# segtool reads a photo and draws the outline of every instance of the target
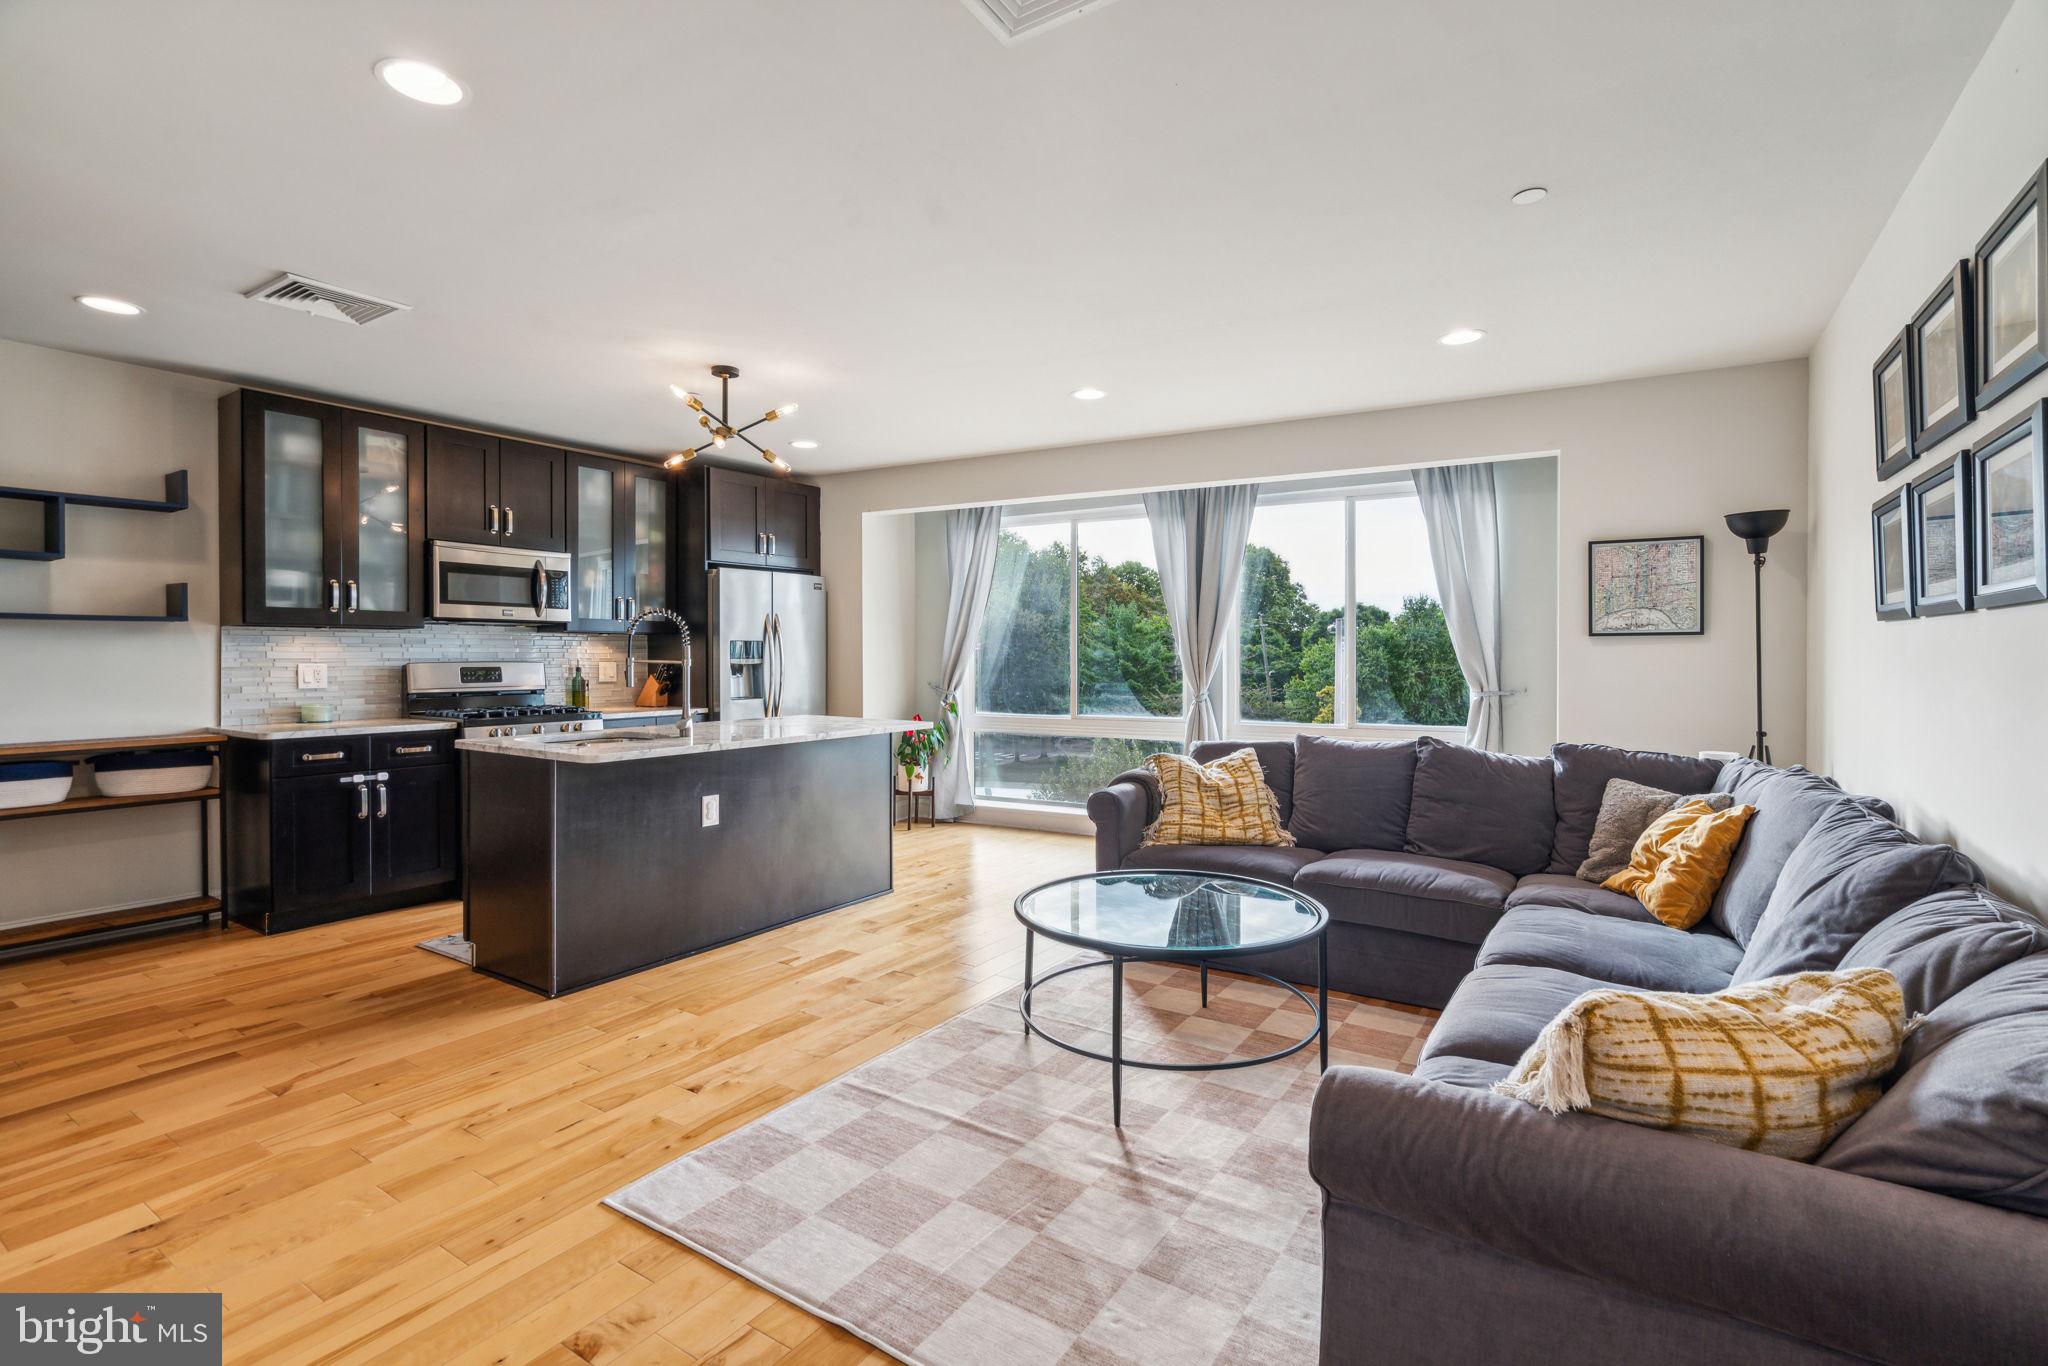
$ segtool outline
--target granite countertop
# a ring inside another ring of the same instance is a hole
[[[699,722],[692,737],[680,736],[672,726],[608,729],[599,736],[572,734],[568,736],[458,740],[456,747],[465,751],[581,763],[604,763],[897,733],[930,728],[931,723],[905,720],[826,716],[796,716],[779,718]]]
[[[383,733],[435,731],[451,731],[457,729],[457,723],[448,720],[402,717],[381,719],[353,720],[322,723],[284,723],[271,725],[219,727],[220,733],[235,738],[255,740],[287,740],[303,737],[341,737]]]

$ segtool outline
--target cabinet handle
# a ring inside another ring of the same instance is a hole
[[[504,509],[504,534],[511,535],[514,531],[515,509],[510,505],[506,505]]]
[[[316,753],[302,753],[299,757],[300,762],[316,762],[337,760],[345,757],[345,751],[332,751]]]
[[[777,539],[774,533],[767,533],[768,547],[768,552],[771,557],[777,555]]]
[[[765,555],[767,552],[767,538],[766,533],[757,531],[757,553]]]
[[[493,535],[499,534],[499,506],[491,503],[488,507],[488,532]]]
[[[369,787],[359,781],[356,785],[358,804],[356,816],[358,820],[367,820],[370,814],[369,799]]]
[[[388,793],[388,788],[385,783],[379,782],[377,786],[377,809],[376,814],[380,819],[388,817],[389,812]]]
[[[351,579],[347,581],[347,611],[352,614],[359,610],[359,589],[357,580]]]
[[[341,610],[341,585],[339,580],[331,578],[328,581],[328,610],[338,614]]]
[[[424,745],[400,746],[394,747],[393,754],[400,755],[428,754],[433,752],[434,746],[430,744]]]

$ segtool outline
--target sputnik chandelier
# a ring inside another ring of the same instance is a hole
[[[738,427],[733,426],[728,417],[730,406],[729,385],[740,374],[734,366],[721,364],[711,366],[711,372],[720,382],[719,410],[714,414],[698,394],[676,385],[670,386],[672,392],[698,415],[698,424],[710,437],[702,445],[670,455],[665,462],[669,468],[678,468],[708,450],[724,450],[730,440],[739,440],[755,450],[781,474],[791,473],[791,467],[780,455],[745,435],[752,429],[795,413],[799,405],[788,403],[772,409],[753,421]]]

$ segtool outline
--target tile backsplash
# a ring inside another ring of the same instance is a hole
[[[625,637],[612,635],[580,635],[484,624],[432,622],[416,631],[224,627],[221,632],[221,724],[227,727],[295,722],[301,702],[333,703],[339,721],[374,719],[402,715],[402,668],[407,662],[537,659],[546,664],[547,700],[565,703],[572,666],[581,661],[594,707],[632,705],[633,693],[625,683]],[[299,663],[327,663],[328,687],[302,690],[296,684]],[[609,660],[618,665],[618,682],[598,683],[598,663]],[[655,646],[673,650],[672,639]],[[644,658],[649,642],[638,642]]]

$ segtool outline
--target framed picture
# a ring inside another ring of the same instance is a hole
[[[1972,265],[1977,288],[1975,348],[1980,376],[1975,405],[1981,410],[2048,366],[2048,223],[2048,163],[2043,164],[1976,247]]]
[[[1911,547],[1904,507],[1906,490],[1900,487],[1878,500],[1871,510],[1875,604],[1877,617],[1881,620],[1904,620],[1913,615],[1910,573]]]
[[[1972,546],[1971,581],[1975,605],[1988,608],[2048,600],[2048,500],[2048,400],[2041,400],[1985,438],[1969,455]]]
[[[1908,329],[1913,454],[1922,455],[1969,422],[1974,414],[1974,389],[1971,366],[1973,301],[1969,287],[1969,262],[1959,262],[1915,315]]]
[[[1970,453],[1965,449],[1911,482],[1907,488],[1906,508],[1911,535],[1912,597],[1915,614],[1922,617],[1967,612],[1971,607],[1970,538],[1968,533]]]
[[[1883,480],[1907,467],[1914,460],[1913,435],[1909,419],[1910,363],[1910,332],[1903,329],[1873,367],[1874,428],[1876,436],[1876,466],[1878,477]]]
[[[1704,633],[1704,536],[1696,535],[1589,542],[1588,630],[1591,636],[1695,635]]]

